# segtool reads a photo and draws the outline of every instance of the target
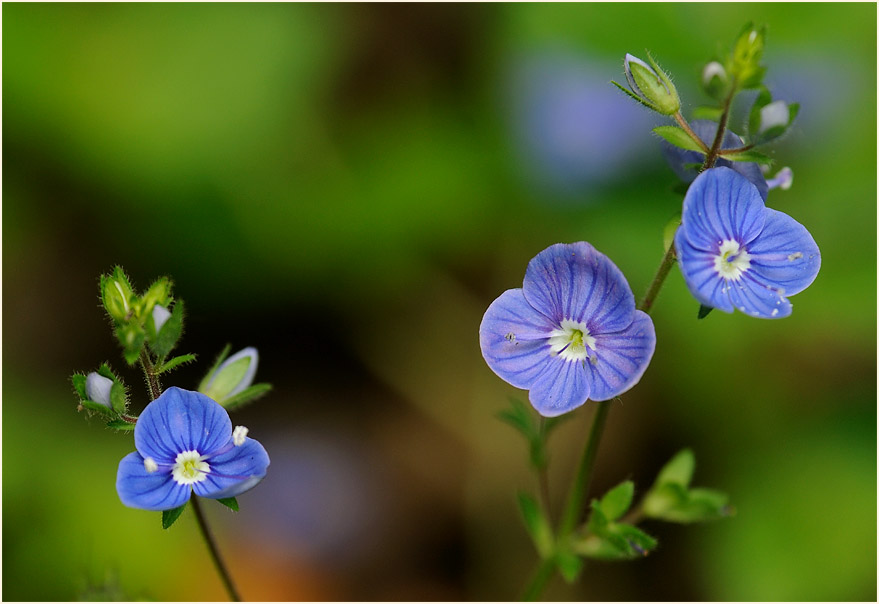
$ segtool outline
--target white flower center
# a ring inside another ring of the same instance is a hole
[[[585,360],[590,358],[589,349],[595,351],[596,340],[590,334],[585,322],[578,322],[566,319],[561,322],[560,328],[553,330],[550,334],[549,342],[551,346],[550,354],[561,358],[566,361]]]
[[[175,463],[172,470],[172,475],[175,481],[181,485],[187,485],[200,482],[206,479],[210,468],[204,457],[199,454],[196,450],[182,452],[178,454],[175,459]]]
[[[742,248],[738,242],[733,240],[727,240],[722,242],[714,263],[715,269],[720,276],[727,280],[737,281],[745,271],[750,268],[750,256],[744,248]]]

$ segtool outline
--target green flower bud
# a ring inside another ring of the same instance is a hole
[[[702,72],[702,84],[705,91],[711,98],[720,99],[727,95],[729,82],[729,78],[723,65],[715,60],[705,65]]]
[[[742,88],[751,88],[759,85],[766,69],[759,65],[764,50],[766,26],[757,29],[752,24],[748,24],[738,38],[734,46],[730,61],[729,70],[739,83]]]
[[[129,281],[121,267],[117,266],[110,276],[102,275],[100,285],[103,305],[108,314],[117,322],[123,322],[130,319],[135,296]]]
[[[163,277],[152,284],[141,299],[139,312],[140,316],[146,317],[151,313],[156,305],[160,305],[164,307],[168,307],[171,300],[170,292],[171,288],[171,284],[167,277]]]
[[[647,106],[664,115],[672,115],[678,112],[681,106],[678,94],[668,75],[659,68],[648,52],[648,58],[650,65],[630,54],[626,55],[624,63],[625,74],[632,92]]]
[[[85,389],[88,400],[98,403],[105,406],[111,410],[113,407],[111,401],[111,392],[114,382],[110,379],[101,375],[96,372],[90,372],[86,379]]]
[[[211,374],[205,378],[199,388],[201,392],[219,403],[243,391],[253,383],[258,362],[258,353],[256,348],[248,347],[229,357]]]

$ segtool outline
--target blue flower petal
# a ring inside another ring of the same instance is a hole
[[[242,445],[232,447],[228,451],[210,458],[207,462],[211,468],[205,480],[192,485],[194,490],[197,495],[210,498],[216,498],[234,497],[254,487],[266,474],[270,461],[267,453],[259,442],[247,437]]]
[[[161,469],[149,474],[144,467],[144,458],[137,452],[133,452],[121,459],[118,470],[116,486],[119,497],[123,504],[129,507],[153,511],[169,510],[184,505],[191,495],[191,488],[187,485],[180,485],[173,479],[169,469]]]
[[[708,252],[693,247],[687,240],[683,229],[679,228],[675,237],[675,247],[679,265],[686,284],[691,293],[701,304],[730,313],[734,310],[727,291],[728,282],[719,275],[715,267],[715,259],[718,252]]]
[[[591,390],[589,398],[596,401],[608,400],[625,392],[638,383],[649,364],[655,350],[656,338],[653,322],[647,314],[641,311],[635,311],[635,319],[629,327],[619,332],[610,334],[600,334],[596,336],[596,363],[586,362],[586,368],[590,375]]]
[[[518,388],[529,388],[534,379],[545,369],[545,364],[550,358],[549,333],[555,328],[547,317],[534,309],[525,299],[522,289],[512,289],[506,291],[491,304],[484,315],[479,331],[482,354],[490,368],[505,381]]]
[[[671,168],[682,181],[688,183],[693,181],[698,174],[698,168],[686,167],[693,164],[702,164],[705,158],[704,154],[693,151],[686,151],[663,140],[661,141],[663,152]],[[763,200],[765,201],[770,187],[759,165],[751,162],[734,162],[720,158],[716,162],[715,166],[731,168],[746,178],[756,186]],[[718,124],[709,120],[695,120],[690,122],[690,126],[699,138],[709,147],[713,144]],[[731,149],[744,146],[744,141],[730,130],[726,130],[720,149]]]
[[[584,241],[572,244],[555,244],[540,253],[529,262],[523,285],[524,297],[533,307],[558,323],[565,319],[586,322],[592,334],[622,330],[631,323],[635,307],[634,297],[621,271],[603,254]]]
[[[786,214],[767,208],[764,229],[748,248],[752,270],[760,277],[762,281],[783,291],[783,295],[788,296],[801,292],[815,280],[821,264],[820,252],[816,243],[804,226]]]
[[[740,311],[750,316],[761,318],[781,318],[789,316],[793,310],[789,301],[772,286],[763,281],[750,270],[743,273],[740,279],[729,283],[728,292],[732,304]]]
[[[203,394],[172,387],[165,391],[159,398],[147,405],[143,413],[139,416],[135,429],[135,447],[143,457],[151,457],[159,463],[173,463],[179,453],[186,451],[197,450],[201,455],[209,454],[221,448],[229,441],[232,428],[228,413],[217,403]]]
[[[590,395],[590,384],[589,375],[583,364],[589,361],[569,361],[556,357],[551,357],[543,373],[539,375],[530,388],[529,400],[540,414],[546,417],[554,417],[572,410],[584,404]]]
[[[765,206],[759,193],[752,183],[736,172],[728,168],[712,168],[699,175],[688,189],[683,205],[681,228],[687,241],[697,249],[716,252],[723,241],[733,240],[741,244],[747,244],[759,235],[764,225],[764,214]]]

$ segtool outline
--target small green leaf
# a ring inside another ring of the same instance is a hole
[[[222,406],[228,410],[237,409],[258,399],[266,394],[272,389],[272,385],[267,383],[261,383],[252,385],[239,393],[222,401]]]
[[[177,300],[173,306],[170,317],[166,321],[156,336],[155,340],[151,346],[154,353],[160,358],[166,357],[174,347],[182,334],[184,313],[184,305],[182,300]]]
[[[90,400],[81,400],[80,405],[84,408],[89,410],[111,418],[115,418],[118,417],[118,413],[104,405]]]
[[[688,150],[703,153],[705,152],[701,145],[692,138],[681,128],[674,126],[660,126],[653,129],[653,132],[660,136],[672,145]]]
[[[76,373],[71,376],[71,381],[73,385],[75,392],[82,401],[89,399],[86,392],[87,375],[80,373]]]
[[[207,385],[213,375],[228,356],[231,349],[231,344],[226,344],[226,345],[217,357],[214,363],[200,383],[197,389],[198,391],[203,392],[207,387]]]
[[[538,428],[533,414],[526,405],[517,399],[510,397],[510,408],[502,411],[497,414],[498,419],[512,426],[530,440],[538,436]]]
[[[186,354],[174,357],[165,362],[156,370],[157,374],[165,373],[181,365],[192,362],[196,360],[196,354]]]
[[[601,509],[607,520],[612,521],[616,520],[626,513],[631,505],[634,494],[634,483],[631,481],[625,481],[606,493],[599,503]]]
[[[106,425],[111,428],[122,431],[130,431],[134,430],[136,424],[117,419],[109,422]]]
[[[657,477],[655,484],[659,485],[667,483],[672,483],[687,487],[692,479],[692,477],[695,467],[695,457],[691,449],[683,449],[674,456],[660,471]]]
[[[754,150],[750,150],[742,152],[730,153],[722,150],[718,153],[722,158],[731,161],[756,163],[764,165],[771,165],[774,161],[772,158],[764,154]]]
[[[167,529],[171,527],[177,520],[183,512],[187,504],[181,506],[170,510],[166,510],[162,512],[162,528]]]
[[[236,512],[239,511],[239,505],[235,497],[231,497],[229,498],[221,498],[216,500],[221,504],[227,507]]]
[[[618,547],[619,539],[609,540],[603,537],[593,534],[584,538],[573,541],[571,546],[574,552],[582,556],[593,559],[604,560],[620,560],[629,558],[628,550],[628,546],[624,539],[622,541],[622,549]]]
[[[702,106],[694,108],[692,115],[694,120],[702,120],[719,121],[723,113],[723,109],[719,107],[707,106]]]
[[[604,533],[609,522],[600,505],[598,500],[592,499],[591,506],[592,510],[587,525],[587,527],[590,532],[600,535]]]
[[[708,314],[715,308],[707,306],[701,303],[700,306],[697,317],[699,319],[703,319],[708,316]]]
[[[141,326],[134,322],[128,322],[118,326],[116,330],[116,334],[119,341],[123,348],[123,355],[126,361],[129,365],[133,365],[138,359],[146,336],[145,332]]]
[[[559,551],[555,557],[556,565],[560,574],[567,583],[571,584],[576,581],[583,567],[583,560],[572,552],[567,552]]]
[[[538,552],[542,558],[546,558],[551,555],[553,548],[553,539],[552,530],[548,521],[533,497],[525,493],[520,492],[517,497],[519,507],[527,530],[533,541]]]
[[[127,406],[127,400],[125,388],[120,382],[114,381],[111,387],[110,394],[110,401],[115,411],[119,413],[125,413]]]
[[[628,542],[631,553],[645,556],[656,547],[658,543],[656,539],[634,526],[626,524],[615,524],[613,529],[614,533],[624,538]]]

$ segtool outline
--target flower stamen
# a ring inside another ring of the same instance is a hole
[[[561,358],[566,361],[583,360],[590,358],[589,350],[595,351],[596,340],[591,334],[585,323],[566,319],[561,322],[559,329],[553,330],[550,334],[549,343],[551,347],[550,354]]]
[[[187,485],[192,484],[206,480],[208,472],[210,473],[210,465],[205,461],[206,457],[202,456],[195,450],[181,452],[176,456],[174,465],[172,469],[172,475],[175,481],[181,485]]]
[[[750,268],[750,256],[744,248],[735,240],[726,240],[721,243],[717,254],[714,260],[714,267],[716,271],[723,279],[735,281],[739,280],[742,274]]]

